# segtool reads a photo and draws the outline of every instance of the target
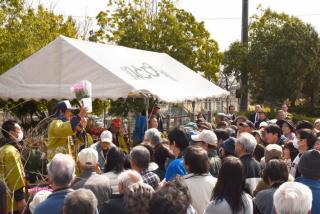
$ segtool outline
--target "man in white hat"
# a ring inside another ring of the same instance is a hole
[[[100,141],[99,141],[94,144],[90,147],[97,151],[98,155],[98,160],[99,166],[102,172],[103,172],[105,165],[106,157],[108,152],[111,147],[116,147],[115,143],[114,145],[113,143],[113,139],[112,134],[110,131],[106,130],[102,132],[100,136]]]
[[[215,133],[213,131],[209,130],[204,130],[197,135],[192,135],[191,138],[193,141],[197,142],[200,147],[207,151],[210,165],[210,170],[209,170],[212,176],[217,177],[218,175],[219,170],[221,167],[221,160],[218,155],[217,148],[217,137]]]
[[[60,153],[74,155],[74,156],[77,154],[72,154],[75,152],[73,148],[74,144],[72,136],[74,136],[77,131],[83,130],[83,125],[85,122],[86,108],[81,107],[78,115],[73,116],[72,113],[73,108],[68,100],[57,102],[55,117],[49,126],[48,133],[48,152],[47,156],[50,161],[56,153]]]
[[[98,207],[100,208],[104,202],[110,199],[112,191],[109,179],[105,176],[96,173],[99,171],[98,156],[97,151],[91,148],[85,148],[79,152],[77,164],[80,169],[81,173],[79,177],[75,181],[72,187],[74,189],[78,189],[82,188],[89,189],[94,193],[98,201]]]

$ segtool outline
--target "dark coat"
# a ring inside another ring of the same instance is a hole
[[[112,198],[109,200],[105,202],[100,210],[100,214],[128,214],[128,210],[126,208],[123,197],[123,194],[119,194],[121,195],[112,195]]]

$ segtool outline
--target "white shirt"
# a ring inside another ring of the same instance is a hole
[[[118,178],[119,174],[117,174],[112,171],[110,172],[104,173],[103,175],[109,178],[111,187],[112,189],[112,193],[115,194],[119,194],[118,187],[119,182]]]
[[[191,174],[185,175],[184,178],[190,192],[192,200],[192,205],[196,211],[200,214],[204,212],[210,201],[212,193],[213,190],[217,181],[217,179],[216,178],[208,174],[196,175],[192,173]]]

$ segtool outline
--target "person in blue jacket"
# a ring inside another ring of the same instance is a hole
[[[171,161],[167,168],[165,176],[165,180],[168,181],[172,180],[176,175],[178,175],[182,176],[186,175],[186,171],[183,164],[183,154],[185,149],[189,146],[187,134],[183,128],[174,128],[174,129],[170,131],[168,136],[170,143],[170,148],[173,152],[176,158],[175,160]]]

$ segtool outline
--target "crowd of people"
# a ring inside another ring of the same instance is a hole
[[[47,155],[49,162],[47,166],[47,181],[49,185],[32,192],[27,191],[28,186],[25,179],[24,164],[21,158],[21,140],[23,140],[23,132],[17,121],[11,120],[5,121],[2,126],[3,140],[0,149],[0,213],[71,214],[110,214],[114,213],[123,214],[131,213],[136,214],[253,214],[320,214],[320,120],[314,122],[304,121],[292,122],[292,116],[288,111],[288,107],[284,104],[278,112],[276,118],[269,120],[261,105],[256,105],[255,112],[248,118],[242,115],[235,115],[234,106],[230,106],[228,114],[218,113],[213,123],[208,122],[202,115],[198,115],[197,120],[169,130],[165,138],[161,123],[156,115],[150,117],[149,128],[145,132],[142,142],[132,148],[121,146],[117,137],[112,130],[103,130],[97,143],[89,143],[90,136],[82,131],[85,124],[85,109],[80,108],[80,113],[74,116],[70,112],[71,108],[68,102],[59,102],[56,118],[49,126],[49,145]],[[79,139],[84,140],[81,145],[68,137],[76,133]],[[114,127],[118,127],[115,122]]]

